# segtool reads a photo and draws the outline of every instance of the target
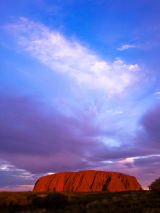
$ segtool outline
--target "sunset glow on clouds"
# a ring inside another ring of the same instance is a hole
[[[1,65],[0,88],[0,173],[1,181],[0,190],[31,190],[36,179],[41,175],[59,171],[93,169],[116,171],[136,176],[140,183],[146,188],[153,180],[159,176],[160,160],[160,104],[159,93],[160,89],[159,58],[159,36],[160,30],[154,14],[160,15],[157,8],[160,7],[159,3],[153,4],[145,0],[145,6],[155,12],[143,11],[144,2],[122,1],[118,2],[102,1],[67,1],[63,2],[58,0],[54,2],[46,0],[22,2],[18,0],[16,4],[8,0],[2,6],[1,28],[0,47]]]

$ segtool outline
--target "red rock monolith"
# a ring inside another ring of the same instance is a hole
[[[123,191],[142,190],[142,188],[135,177],[120,173],[116,172],[99,171],[91,170],[85,170],[87,171],[71,172],[63,172],[45,176],[39,178],[35,184],[33,191],[38,192],[54,192],[52,191],[61,192],[96,192],[109,191],[107,192]]]

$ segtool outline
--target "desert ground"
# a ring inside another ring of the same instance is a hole
[[[87,193],[59,193],[55,192],[49,193],[22,192],[0,192],[0,212],[5,213],[31,213],[29,212],[40,213],[50,212],[57,213],[110,213],[114,212],[123,213],[127,213],[131,212],[136,213],[160,213],[160,191],[129,191],[127,192],[109,192]]]

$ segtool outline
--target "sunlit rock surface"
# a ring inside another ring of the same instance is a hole
[[[33,191],[38,192],[54,192],[52,191],[61,192],[92,192],[109,191],[107,192],[123,191],[138,190],[142,190],[142,188],[135,177],[120,173],[116,172],[97,171],[93,170],[85,170],[87,171],[71,172],[63,172],[40,177],[35,184]]]

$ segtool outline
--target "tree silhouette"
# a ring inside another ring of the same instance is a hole
[[[150,190],[160,190],[160,178],[157,179],[151,183],[151,185],[149,187]]]

